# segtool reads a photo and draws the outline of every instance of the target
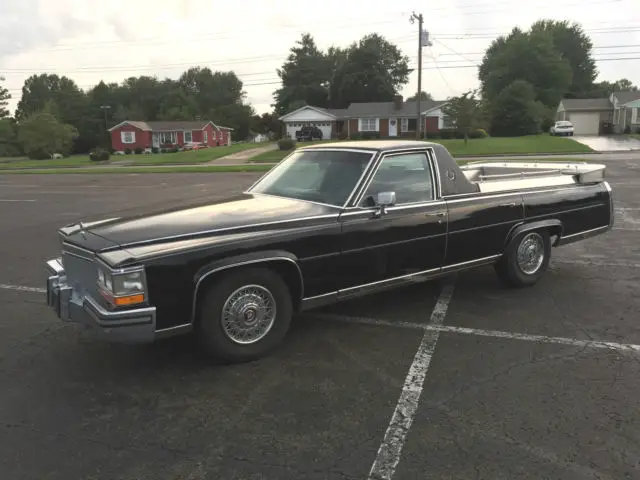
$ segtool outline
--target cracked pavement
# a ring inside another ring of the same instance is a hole
[[[13,480],[50,479],[116,480],[179,479],[367,479],[423,332],[419,330],[321,320],[307,316],[299,316],[282,347],[270,357],[250,364],[222,367],[195,354],[188,338],[177,338],[149,346],[107,345],[76,326],[58,323],[40,293],[0,290],[0,471]],[[441,332],[394,479],[611,479],[640,478],[640,356],[617,351]],[[459,274],[444,325],[578,339],[640,344],[640,250],[636,223],[640,218],[640,160],[610,161],[607,175],[615,191],[618,229],[599,237],[554,250],[550,269],[538,286],[521,290],[503,290],[490,267]],[[9,239],[0,253],[0,284],[44,286],[43,261],[57,254],[56,227],[80,219],[94,219],[115,213],[134,213],[232,194],[251,184],[257,176],[251,174],[33,175],[0,177],[0,197],[35,201],[4,204],[0,217]],[[322,309],[326,313],[402,322],[427,323],[440,291],[440,281],[420,284]]]

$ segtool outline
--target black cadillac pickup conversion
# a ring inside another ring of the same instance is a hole
[[[61,257],[47,261],[47,302],[62,320],[86,324],[113,341],[149,342],[164,336],[193,332],[204,350],[228,361],[246,361],[265,355],[283,339],[296,312],[418,280],[426,280],[457,271],[493,264],[500,279],[510,286],[532,286],[547,268],[552,248],[609,231],[613,225],[613,200],[604,165],[553,162],[535,163],[476,162],[460,167],[442,145],[427,142],[397,140],[325,143],[297,149],[244,192],[235,197],[186,208],[130,218],[113,218],[60,228]]]

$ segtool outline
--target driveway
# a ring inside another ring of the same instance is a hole
[[[621,135],[616,137],[608,136],[575,136],[571,139],[588,146],[594,150],[600,152],[614,152],[625,151],[640,150],[640,140]]]

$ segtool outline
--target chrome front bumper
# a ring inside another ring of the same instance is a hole
[[[154,341],[156,336],[156,307],[151,307],[114,311],[109,311],[105,309],[89,296],[79,294],[67,282],[66,274],[61,259],[53,259],[46,262],[47,274],[47,303],[62,321],[82,324],[92,328],[102,337],[114,342],[137,343],[146,343]]]

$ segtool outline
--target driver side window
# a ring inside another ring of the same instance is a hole
[[[370,207],[375,206],[378,193],[383,192],[396,192],[396,205],[424,202],[433,200],[434,196],[433,180],[426,153],[407,153],[409,154],[391,155],[384,158],[360,203],[359,207]]]

